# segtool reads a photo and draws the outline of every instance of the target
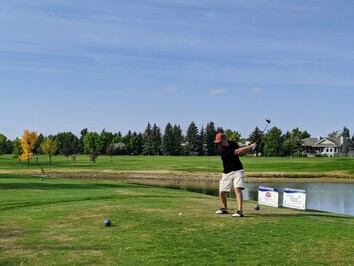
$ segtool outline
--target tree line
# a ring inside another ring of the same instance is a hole
[[[153,125],[149,122],[144,132],[132,132],[129,130],[127,134],[123,135],[119,132],[115,133],[109,132],[104,129],[99,133],[95,132],[91,132],[86,128],[81,131],[79,137],[71,132],[62,132],[55,135],[44,136],[25,129],[21,139],[10,140],[4,135],[0,133],[0,155],[7,154],[12,154],[21,161],[27,161],[28,165],[34,154],[48,154],[51,162],[52,156],[60,154],[68,157],[77,154],[86,154],[90,156],[91,160],[95,163],[99,155],[108,155],[112,157],[116,155],[150,155],[154,156],[159,155],[178,156],[182,155],[199,156],[212,156],[218,154],[217,147],[214,143],[214,139],[217,132],[224,132],[229,140],[235,141],[244,144],[248,142],[255,142],[261,134],[261,130],[257,127],[253,130],[247,138],[242,138],[240,132],[229,129],[225,130],[221,127],[216,127],[214,122],[210,121],[206,126],[199,129],[194,122],[190,122],[185,135],[183,135],[180,125],[173,125],[169,122],[165,127],[163,133],[160,127],[155,123]],[[266,156],[302,156],[302,140],[311,136],[306,130],[302,131],[296,128],[283,134],[280,128],[274,127],[265,132],[254,153],[255,157],[259,155]],[[337,130],[327,135],[330,137],[350,136],[350,132],[348,128],[344,127],[342,131]],[[354,141],[354,134],[352,138]]]

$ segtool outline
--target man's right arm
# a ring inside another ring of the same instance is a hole
[[[234,150],[234,154],[238,156],[243,156],[247,154],[250,150],[255,148],[257,144],[255,143],[250,144],[252,145],[248,145],[241,148],[238,148]]]

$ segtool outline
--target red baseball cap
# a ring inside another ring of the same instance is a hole
[[[215,139],[214,143],[219,143],[223,141],[224,140],[226,140],[226,138],[225,134],[221,133],[217,133]]]

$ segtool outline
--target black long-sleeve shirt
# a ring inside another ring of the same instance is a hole
[[[239,156],[234,154],[235,149],[237,149],[240,147],[237,143],[232,141],[228,141],[229,145],[230,146],[224,147],[223,146],[219,147],[219,150],[223,164],[223,173],[227,174],[233,171],[243,170],[243,165],[239,158]]]

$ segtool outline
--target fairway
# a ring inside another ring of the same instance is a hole
[[[1,174],[0,179],[1,202],[0,207],[1,216],[0,225],[0,265],[193,265],[339,265],[350,265],[354,259],[352,249],[354,242],[354,218],[350,216],[310,211],[300,211],[280,208],[276,209],[262,206],[260,211],[253,210],[254,202],[245,202],[246,217],[239,219],[226,215],[215,215],[214,211],[219,207],[219,201],[217,197],[178,190],[148,187],[117,181],[93,181],[46,178],[42,181],[39,176]],[[102,224],[106,218],[112,221],[112,227],[106,227]],[[235,202],[231,200],[230,205],[235,207]]]
[[[11,155],[0,156],[0,173],[5,173],[16,174],[20,173],[27,174],[57,174],[61,175],[65,173],[76,174],[95,174],[99,176],[107,176],[111,175],[117,178],[120,176],[128,176],[131,174],[142,173],[142,176],[147,173],[169,177],[196,175],[207,177],[219,177],[222,170],[222,164],[219,156],[115,156],[111,158],[108,156],[99,156],[96,163],[91,162],[87,155],[76,155],[74,161],[72,157],[67,158],[63,156],[54,156],[52,159],[52,165],[49,165],[49,157],[44,155],[35,156],[28,167],[24,161],[21,165],[17,159],[13,159]],[[337,178],[354,179],[354,158],[291,158],[257,157],[243,156],[242,161],[246,172],[246,177],[296,177],[320,177]]]

